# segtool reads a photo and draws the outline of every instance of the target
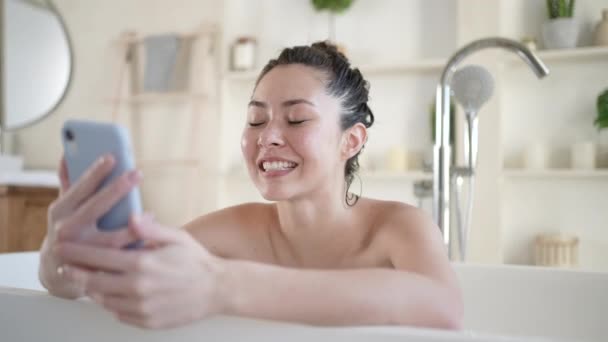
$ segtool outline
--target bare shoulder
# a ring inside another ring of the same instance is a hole
[[[188,223],[184,227],[191,235],[214,254],[225,258],[243,258],[258,259],[263,251],[267,242],[266,231],[272,211],[272,205],[263,203],[245,203],[215,211],[199,217]]]
[[[389,251],[391,262],[395,268],[414,272],[428,277],[443,283],[453,285],[457,282],[454,271],[452,270],[439,228],[428,213],[414,206],[399,202],[373,200],[372,204],[375,208],[374,223],[376,227],[376,237],[379,245]]]

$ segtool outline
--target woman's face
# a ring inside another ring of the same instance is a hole
[[[248,106],[247,121],[243,132],[241,146],[250,176],[263,197],[268,200],[277,201],[301,197],[327,186],[328,181],[338,181],[343,176],[345,159],[341,158],[340,147],[341,134],[339,122],[340,108],[340,101],[326,93],[323,74],[313,68],[297,64],[275,67],[262,78],[255,90]]]

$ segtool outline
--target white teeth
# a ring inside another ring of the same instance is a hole
[[[263,162],[262,166],[264,170],[264,171],[268,171],[283,170],[294,168],[296,164],[292,162],[282,161],[275,161],[273,162]]]

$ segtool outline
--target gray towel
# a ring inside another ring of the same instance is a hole
[[[165,92],[170,90],[174,72],[176,60],[180,44],[180,38],[173,34],[149,36],[144,39],[145,53],[144,84],[144,92]]]

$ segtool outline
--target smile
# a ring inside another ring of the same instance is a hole
[[[262,165],[262,170],[266,172],[269,171],[274,171],[287,170],[294,169],[297,165],[296,163],[287,161],[274,161],[272,162],[264,162],[260,165]]]
[[[287,160],[283,160],[272,158],[274,159],[270,159],[262,160],[258,163],[258,167],[264,176],[271,177],[281,176],[285,175],[289,173],[293,170],[298,167],[297,163]]]

